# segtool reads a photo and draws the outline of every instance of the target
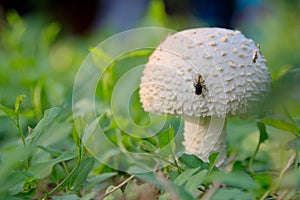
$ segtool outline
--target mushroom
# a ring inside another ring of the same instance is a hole
[[[180,115],[184,118],[184,145],[187,153],[196,155],[204,161],[207,162],[210,155],[215,152],[219,152],[219,159],[216,166],[221,166],[226,157],[226,117],[235,116],[243,116],[255,111],[257,107],[257,102],[261,100],[269,91],[271,78],[266,64],[266,60],[260,52],[259,48],[252,40],[245,37],[240,31],[236,31],[220,28],[199,28],[195,29],[185,30],[169,36],[159,45],[149,58],[149,60],[144,69],[141,79],[139,94],[142,105],[145,111],[161,114]]]

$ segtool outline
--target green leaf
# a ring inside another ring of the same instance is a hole
[[[151,183],[156,186],[156,187],[161,189],[167,193],[177,197],[178,199],[182,199],[195,200],[195,199],[192,194],[191,194],[184,190],[185,189],[172,182],[167,180],[160,176],[152,172],[147,172],[149,173],[134,173],[135,177],[147,182]],[[136,171],[140,171],[138,170],[133,170]]]
[[[11,120],[15,120],[14,119],[17,115],[15,111],[9,108],[4,106],[1,104],[0,105],[0,110],[2,110]]]
[[[95,160],[92,158],[87,158],[81,162],[78,167],[70,178],[67,182],[67,184],[69,187],[69,188],[73,187],[76,188],[79,186],[86,180],[89,173],[93,168],[94,162]]]
[[[112,177],[117,175],[119,173],[113,172],[109,172],[111,173],[106,173],[95,176],[92,177],[87,179],[88,182],[95,184],[100,183]]]
[[[217,191],[211,199],[212,200],[253,200],[254,198],[248,194],[241,191],[237,189],[218,189]]]
[[[28,172],[24,171],[16,171],[11,174],[10,174],[5,183],[1,184],[0,189],[0,194],[4,192],[4,191],[8,191],[11,195],[15,195],[22,191],[23,189],[24,184],[26,181],[27,180],[31,178],[31,176]]]
[[[260,122],[278,129],[291,132],[292,133],[297,134],[298,129],[296,124],[293,120],[289,118],[284,116],[285,115],[273,115],[275,116],[266,117],[259,120],[259,122]]]
[[[110,192],[116,187],[112,185],[111,185],[107,187],[105,193],[110,193],[109,195],[102,199],[105,200],[115,200],[124,199],[122,198],[123,194],[120,188],[119,188],[113,192],[111,194]]]
[[[93,200],[97,198],[99,194],[98,193],[97,191],[93,191],[93,192],[83,194],[85,195],[80,198],[82,200]]]
[[[174,183],[180,186],[184,185],[194,174],[200,170],[200,167],[192,169],[189,169],[180,174],[174,181]]]
[[[54,165],[52,169],[51,175],[51,179],[52,181],[57,183],[62,181],[62,180],[66,178],[66,177],[69,172],[69,169],[67,172],[66,169],[63,167],[66,167],[66,165],[60,164],[56,165]],[[69,163],[64,163],[67,164]]]
[[[16,195],[21,192],[22,192],[24,184],[26,181],[24,180],[25,181],[19,182],[11,186],[8,190],[8,192],[12,195]]]
[[[43,29],[42,32],[41,37],[42,35],[42,40],[43,44],[48,45],[46,46],[47,48],[50,44],[54,43],[53,42],[57,37],[58,33],[59,33],[61,28],[59,24],[55,22],[52,22]]]
[[[81,118],[77,118],[76,123],[78,123],[77,126],[79,126],[80,129],[82,129],[82,130],[78,130],[80,131],[84,130],[83,135],[84,136],[80,135],[80,140],[85,144],[91,139],[94,133],[97,129],[99,125],[99,123],[103,120],[106,115],[106,113],[104,113],[99,116],[99,117],[94,120],[89,124],[87,126],[83,126],[85,125],[83,119]],[[78,143],[79,147],[80,147],[80,142],[79,145]],[[81,128],[85,127],[84,129]],[[76,132],[77,134],[78,134],[78,132]],[[81,133],[79,133],[79,134],[83,134]]]
[[[53,196],[52,199],[55,200],[79,200],[80,198],[76,195],[65,195],[63,196]]]
[[[131,51],[123,55],[119,58],[118,57],[118,61],[126,58],[139,57],[146,57],[150,55],[151,55],[151,54],[153,51],[153,49],[149,49],[145,48],[146,49],[137,49],[133,51]]]
[[[153,145],[153,144],[146,140],[142,140],[140,143],[141,150],[142,149],[146,151],[152,153],[156,151],[157,149],[157,147]]]
[[[201,171],[200,171],[192,176],[188,179],[186,184],[185,186],[185,190],[193,194],[194,193],[198,190],[199,186],[203,183],[207,175],[208,171],[209,170],[203,170]]]
[[[80,148],[81,146],[81,140],[79,136],[80,133],[78,133],[82,130],[77,130],[77,127],[81,125],[82,124],[83,124],[83,120],[82,119],[78,117],[76,120],[76,126],[75,124],[73,125],[71,135],[72,133],[72,138],[77,147]],[[78,125],[79,123],[78,121],[82,122],[81,123],[80,125]],[[81,128],[83,126],[79,127]]]
[[[169,160],[171,157],[174,161],[175,160],[174,156],[174,152],[176,147],[175,148],[174,137],[174,129],[171,125],[170,127],[158,136],[160,149],[159,150],[159,155],[167,160]]]
[[[99,60],[103,61],[108,64],[109,63],[113,62],[113,58],[110,57],[103,49],[97,48],[91,48],[90,50],[92,57],[94,61],[97,60],[101,59]]]
[[[179,187],[173,183],[169,181],[168,181],[166,186],[165,187],[165,192],[172,195],[173,196],[178,197],[178,199],[182,199],[195,200],[197,199],[191,194],[183,189],[184,188]]]
[[[16,98],[15,105],[15,113],[19,113],[20,109],[20,107],[22,100],[26,97],[23,93],[22,95],[20,95]]]
[[[26,138],[26,140],[32,143],[34,140],[38,139],[40,135],[43,131],[47,130],[48,127],[51,126],[54,121],[58,116],[60,112],[61,109],[57,107],[53,107],[45,111],[44,116],[39,122],[36,126],[32,131],[30,135]]]
[[[273,183],[274,179],[273,175],[269,174],[261,174],[257,173],[259,174],[254,174],[253,177],[254,181],[259,184],[259,187],[265,189],[265,190],[270,188],[273,187]]]
[[[158,137],[159,139],[160,148],[162,148],[169,144],[170,144],[170,143],[174,138],[174,129],[171,125],[167,130],[163,131],[161,134],[160,133]]]
[[[183,154],[183,155],[179,157],[179,161],[186,166],[191,169],[193,168],[202,167],[204,169],[209,169],[209,167],[208,163],[203,162],[203,161],[196,156],[194,155],[187,154]]]
[[[257,126],[259,130],[260,135],[259,139],[259,143],[263,143],[264,141],[268,139],[268,133],[266,131],[266,127],[264,123],[258,122],[257,121]]]
[[[216,163],[219,157],[219,153],[217,152],[213,153],[209,156],[209,162],[211,166],[215,166]]]
[[[52,171],[53,164],[50,160],[50,162],[39,163],[31,166],[30,167],[28,170],[28,172],[29,172],[36,178],[41,179],[46,177],[50,175]]]
[[[209,179],[212,181],[217,181],[221,183],[223,183],[228,186],[235,187],[248,190],[255,190],[258,188],[258,184],[252,180],[252,178],[246,173],[242,171],[234,171],[227,173],[219,171],[214,171],[209,177]]]
[[[63,154],[55,159],[48,161],[49,162],[40,163],[30,166],[31,167],[27,170],[36,178],[41,179],[46,177],[50,175],[52,171],[53,166],[61,162],[65,161],[70,160],[76,157],[76,155],[70,152],[64,152]]]
[[[289,150],[291,150],[295,151],[296,149],[297,153],[300,149],[300,140],[297,136],[297,138],[295,138],[291,140],[288,142],[286,148]]]
[[[219,152],[214,152],[216,153],[212,153],[209,157],[209,164],[210,162],[209,171],[209,175],[213,169],[214,168],[216,163],[218,160],[219,156]]]
[[[197,167],[199,168],[189,169],[180,174],[173,182],[179,186],[184,186],[184,189],[188,192],[192,194],[198,190],[198,188],[203,182],[207,175],[208,170],[205,170],[199,171],[201,167]]]
[[[23,186],[22,193],[30,193],[30,192],[38,187],[38,180],[35,178],[28,178],[25,182]]]
[[[45,146],[39,145],[37,145],[37,147],[45,151],[46,152],[47,152],[53,157],[57,157],[61,155],[62,153],[62,151],[60,150]]]
[[[77,157],[77,155],[72,152],[64,152],[62,155],[53,160],[54,165],[55,164],[65,161],[73,159]]]

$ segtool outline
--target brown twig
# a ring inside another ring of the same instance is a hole
[[[276,199],[278,200],[282,200],[289,194],[290,190],[288,187],[287,189],[285,189],[281,195]]]
[[[131,175],[131,176],[122,182],[118,185],[113,188],[113,189],[108,192],[106,192],[102,197],[101,195],[100,199],[103,199],[114,192],[119,189],[126,184],[135,177],[133,176],[135,175]]]
[[[283,176],[287,171],[293,164],[295,160],[296,156],[296,154],[293,154],[290,158],[288,162],[282,170],[279,175],[279,179],[278,184],[272,189],[275,190],[279,187],[279,183],[280,183]],[[271,190],[267,190],[269,191],[266,191],[264,195],[260,198],[260,200],[264,200],[271,192]],[[284,193],[287,191],[285,190],[283,194],[280,196],[283,196],[284,199],[285,195],[288,195]]]
[[[201,198],[201,200],[210,200],[213,196],[217,190],[218,190],[221,185],[222,184],[215,182],[217,183],[215,183],[211,186],[207,192],[205,192],[205,193]]]
[[[296,156],[294,153],[290,158],[288,162],[281,172],[279,177],[281,178],[286,172],[293,164],[296,157]]]

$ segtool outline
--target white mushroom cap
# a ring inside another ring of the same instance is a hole
[[[182,31],[167,37],[156,49],[150,57],[149,61],[146,65],[141,79],[140,90],[140,98],[144,109],[147,111],[164,114],[185,115],[199,117],[214,116],[223,117],[244,114],[253,110],[253,105],[263,97],[269,90],[271,81],[265,58],[261,54],[259,49],[251,39],[247,39],[244,35],[237,31],[219,28],[200,28]],[[203,76],[207,90],[203,89],[203,95],[195,95],[194,79],[199,75]]]
[[[166,38],[157,48],[150,57],[149,61],[146,65],[141,79],[140,90],[140,97],[144,110],[162,114],[183,115],[185,121],[184,128],[184,137],[185,141],[183,143],[186,148],[187,153],[195,154],[205,161],[208,161],[209,155],[214,152],[219,152],[219,159],[216,166],[221,166],[226,157],[226,125],[225,116],[242,115],[255,111],[255,104],[269,91],[270,87],[271,78],[267,67],[265,58],[260,53],[259,49],[251,39],[248,39],[238,31],[234,31],[220,28],[200,28],[179,32]],[[195,80],[199,82],[199,76],[203,78],[202,85],[202,94],[196,93],[195,88]],[[221,129],[218,125],[222,125]]]

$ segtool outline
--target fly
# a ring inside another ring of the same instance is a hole
[[[256,48],[253,52],[252,61],[252,63],[256,63],[256,61],[258,57],[258,51]]]
[[[195,88],[195,93],[196,95],[200,95],[202,94],[203,96],[203,90],[207,90],[206,87],[205,82],[203,78],[199,73],[197,79],[194,79],[194,83],[193,85]]]

